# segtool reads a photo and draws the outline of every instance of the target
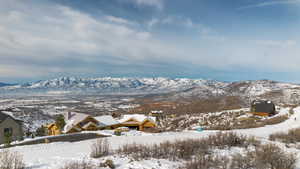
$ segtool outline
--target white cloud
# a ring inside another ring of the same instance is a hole
[[[132,22],[123,18],[119,18],[108,15],[100,16],[96,19],[86,14],[65,6],[56,5],[38,4],[16,0],[11,0],[17,2],[19,6],[12,6],[9,1],[4,0],[0,0],[1,4],[0,11],[0,59],[3,60],[2,64],[10,65],[4,69],[2,66],[2,71],[7,73],[0,73],[0,77],[11,72],[11,75],[22,75],[24,67],[35,67],[40,70],[41,68],[38,64],[48,65],[42,70],[52,69],[57,66],[50,63],[56,62],[66,62],[69,60],[73,60],[91,63],[104,61],[111,64],[123,64],[145,62],[144,60],[154,60],[162,57],[161,61],[174,54],[167,53],[164,51],[176,51],[176,49],[172,50],[168,50],[171,46],[163,43],[159,40],[152,38],[152,33],[142,30]],[[15,67],[13,71],[7,71],[11,67]],[[61,70],[70,71],[66,68]],[[48,71],[39,71],[45,73]]]
[[[156,64],[160,66],[166,63],[182,65],[188,67],[195,66],[199,67],[203,66],[218,69],[228,69],[236,67],[250,67],[254,69],[289,71],[300,71],[300,67],[296,64],[300,62],[299,54],[298,39],[287,39],[283,40],[265,39],[250,40],[246,38],[226,37],[219,34],[209,27],[195,22],[188,18],[171,16],[163,18],[153,18],[145,26],[129,20],[108,15],[99,16],[96,18],[68,7],[52,4],[32,3],[32,1],[14,0],[0,0],[0,77],[39,77],[59,73],[89,73],[95,71],[100,71],[107,65],[125,66],[140,65],[146,69]],[[164,37],[145,30],[144,26],[154,27],[160,25],[177,26],[190,32],[192,37],[177,35],[173,37]]]
[[[149,21],[147,23],[148,28],[152,28],[159,25],[168,25],[190,29],[192,31],[198,33],[200,33],[201,36],[206,36],[210,34],[213,34],[214,32],[211,28],[202,24],[196,23],[192,21],[193,20],[187,17],[177,16],[170,15],[165,17],[159,18],[153,18]]]
[[[121,3],[129,3],[134,5],[139,8],[143,8],[148,7],[159,10],[160,11],[162,11],[164,7],[164,4],[166,0],[117,0]]]
[[[238,8],[238,10],[253,8],[259,8],[264,7],[277,5],[292,4],[299,4],[300,2],[300,0],[272,0],[270,1],[266,1],[254,4],[252,4],[244,6]]]
[[[105,16],[105,19],[108,21],[119,24],[133,25],[137,24],[135,23],[130,21],[119,17],[111,16]]]
[[[139,6],[151,6],[161,10],[162,8],[163,10],[164,4],[164,0],[127,0],[134,3],[138,5]]]

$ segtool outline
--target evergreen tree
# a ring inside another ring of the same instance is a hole
[[[60,130],[62,130],[66,124],[65,120],[63,115],[58,115],[55,121],[55,123]]]
[[[44,126],[42,126],[36,129],[36,135],[39,136],[46,136],[47,134],[47,132]]]

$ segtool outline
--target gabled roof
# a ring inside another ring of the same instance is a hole
[[[105,115],[101,116],[93,117],[99,122],[98,126],[101,127],[105,127],[119,124],[119,121],[118,121],[111,116],[109,115]]]
[[[80,129],[75,126],[84,120],[89,117],[91,117],[91,116],[86,114],[74,112],[69,112],[65,114],[65,120],[66,124],[64,128],[64,132],[68,132],[73,128],[77,130],[78,131],[80,131]]]
[[[89,117],[91,117],[91,116],[87,114],[74,112],[70,112],[69,115],[72,115],[68,118],[67,114],[66,116],[65,114],[65,119],[66,123],[70,123],[69,122],[73,124],[73,125],[77,125],[78,124],[84,120]]]
[[[93,123],[94,122],[90,122],[86,124],[81,128],[86,129],[87,129],[92,126],[97,127],[97,124]]]
[[[14,120],[19,123],[22,123],[23,121],[14,117],[13,116],[13,115],[8,112],[2,111],[0,111],[0,123],[1,123],[7,119],[8,118],[10,118]]]

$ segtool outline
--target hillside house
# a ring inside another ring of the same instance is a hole
[[[55,123],[52,123],[46,126],[47,132],[48,135],[53,136],[62,134],[60,129],[59,128]]]
[[[0,111],[0,144],[2,144],[6,142],[8,138],[11,141],[22,140],[24,134],[22,128],[22,121],[13,117],[13,116],[8,113]]]
[[[89,115],[81,113],[71,112],[69,112],[65,114],[65,118],[66,124],[63,131],[65,133],[73,133],[83,131],[93,131],[98,129],[98,122],[96,119]]]
[[[114,129],[119,127],[120,126],[120,122],[115,119],[110,115],[105,115],[101,116],[94,117],[98,122],[98,129],[109,129],[107,130],[111,129]]]
[[[127,127],[131,129],[135,129],[138,130],[143,131],[148,128],[155,128],[157,126],[156,122],[156,118],[154,117],[144,115],[140,114],[134,114],[130,115],[124,115],[120,120],[120,126],[123,127]]]
[[[256,115],[265,116],[270,116],[275,115],[276,112],[275,105],[272,101],[266,100],[254,100],[253,102],[252,100],[251,107],[251,112]]]

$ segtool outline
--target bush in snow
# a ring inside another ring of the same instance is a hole
[[[116,167],[113,161],[109,159],[108,158],[105,162],[101,163],[100,162],[100,167],[107,167],[111,169],[115,169]]]
[[[192,160],[188,162],[182,167],[178,168],[181,169],[227,169],[227,166],[229,162],[229,158],[228,158],[224,156],[218,156],[210,154],[209,155],[201,156],[199,156]]]
[[[130,155],[134,158],[138,160],[146,159],[151,158],[163,159],[176,160],[181,160],[179,159],[187,160],[196,155],[205,155],[210,154],[213,149],[218,148],[244,147],[252,145],[256,146],[260,143],[253,138],[248,138],[244,136],[233,133],[216,133],[218,134],[211,135],[206,138],[199,139],[195,139],[179,140],[172,142],[167,141],[159,144],[150,145],[132,144],[128,144],[121,147],[118,151],[121,154]]]
[[[236,154],[232,156],[232,162],[230,166],[230,169],[250,169],[248,168],[255,169],[293,169],[295,168],[296,158],[295,154],[289,153],[284,152],[281,148],[273,144],[266,144],[268,145],[263,145],[259,146],[253,151],[249,151],[244,155],[240,154]]]
[[[92,144],[91,148],[91,152],[90,156],[93,158],[98,158],[109,155],[110,151],[110,145],[107,140],[106,138],[101,138],[96,141],[96,142]]]
[[[208,154],[209,148],[209,146],[205,143],[198,140],[189,139],[187,140],[183,140],[172,142],[172,143],[168,141],[159,144],[149,145],[135,144],[135,143],[122,146],[118,151],[118,153],[132,156],[135,160],[140,160],[152,158],[173,160],[175,161],[181,159],[188,159],[195,154]]]
[[[268,144],[266,145],[261,145],[256,147],[255,150],[247,150],[244,154],[238,153],[234,154],[230,157],[226,156],[219,156],[212,154],[196,156],[191,160],[186,163],[178,169],[295,169],[296,156],[293,154],[284,152],[281,148],[273,144]]]
[[[285,143],[293,143],[300,142],[300,128],[295,128],[297,129],[292,129],[290,130],[286,133],[281,132],[272,134],[269,137],[269,139],[273,141],[277,141],[275,140],[281,141]]]
[[[83,160],[84,161],[76,162],[78,161],[68,163],[59,169],[96,169],[96,166],[94,165],[90,162]]]
[[[46,128],[43,126],[42,126],[36,129],[36,136],[46,136],[47,134]]]
[[[209,135],[208,138],[200,140],[202,141],[206,141],[208,145],[212,146],[213,147],[223,148],[240,147],[246,147],[246,148],[251,145],[252,145],[256,146],[260,144],[260,141],[253,137],[248,137],[231,132],[220,132],[218,133],[213,135]]]
[[[25,164],[23,160],[23,157],[19,154],[15,152],[3,151],[1,151],[0,154],[0,168],[3,169],[25,169]]]

